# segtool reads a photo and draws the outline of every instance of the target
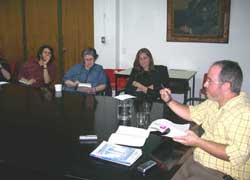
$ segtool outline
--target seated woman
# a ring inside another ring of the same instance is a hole
[[[160,96],[159,92],[162,87],[162,86],[167,87],[168,86],[169,78],[168,71],[166,66],[158,66],[154,65],[154,63],[153,58],[151,53],[148,49],[144,48],[143,48],[138,51],[135,59],[133,68],[126,86],[125,93],[133,95],[138,97],[142,97],[149,101],[153,101],[160,97]]]
[[[79,64],[74,65],[65,75],[63,79],[64,83],[64,90],[69,91],[77,91],[89,94],[97,94],[101,92],[106,89],[107,79],[105,73],[102,66],[95,63],[98,57],[98,53],[97,55],[95,48],[87,48],[82,51],[81,55],[83,59],[83,62]]]
[[[33,87],[44,87],[48,86],[51,82],[55,80],[56,74],[56,68],[54,62],[54,55],[52,47],[51,47],[47,45],[42,45],[38,50],[36,58],[37,59],[31,60],[25,64],[24,65],[20,70],[19,74],[18,75],[19,82],[29,85]]]
[[[0,58],[0,81],[10,81],[11,77],[10,68],[9,64],[2,58]]]

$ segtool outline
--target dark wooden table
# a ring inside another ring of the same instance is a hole
[[[176,146],[171,139],[163,138],[156,134],[150,134],[143,148],[143,155],[132,167],[127,167],[93,158],[88,155],[98,146],[100,142],[108,139],[111,133],[115,131],[120,124],[126,124],[132,126],[136,126],[135,113],[129,121],[119,121],[117,118],[117,100],[111,97],[103,96],[88,96],[80,94],[64,92],[58,97],[53,90],[43,89],[37,89],[25,86],[13,84],[8,84],[0,87],[0,140],[1,144],[0,153],[0,174],[19,177],[23,175],[28,179],[28,176],[32,174],[42,177],[47,177],[67,179],[83,179],[104,180],[111,179],[118,180],[162,179],[166,180],[172,176],[170,168],[165,163],[167,160],[172,158],[172,153]],[[158,166],[153,169],[146,175],[137,172],[136,167],[141,163],[150,159],[154,159],[158,162]],[[164,117],[164,106],[160,103],[153,103],[150,114],[150,121]],[[79,135],[95,134],[99,137],[97,141],[88,142],[79,141]],[[11,173],[1,173],[2,170]]]

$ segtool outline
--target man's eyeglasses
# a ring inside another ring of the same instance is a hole
[[[207,83],[210,85],[211,84],[223,84],[225,82],[219,81],[214,81],[210,79],[208,79],[204,82]]]

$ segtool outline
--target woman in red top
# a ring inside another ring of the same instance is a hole
[[[37,56],[35,60],[31,60],[24,65],[21,69],[18,76],[19,82],[21,82],[34,87],[43,87],[48,86],[51,82],[55,80],[56,74],[56,69],[55,65],[53,61],[54,59],[54,55],[53,50],[50,46],[46,45],[43,45],[38,49]]]

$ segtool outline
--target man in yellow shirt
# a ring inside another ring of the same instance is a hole
[[[184,180],[182,179],[195,180],[199,179],[206,180],[221,180],[225,179],[250,180],[250,99],[245,93],[241,92],[241,88],[243,77],[242,71],[238,63],[227,60],[215,62],[209,69],[207,79],[204,85],[208,99],[204,102],[195,106],[187,106],[179,103],[171,98],[171,90],[166,88],[160,91],[161,97],[172,110],[178,115],[184,119],[195,122],[203,127],[204,133],[201,137],[197,136],[193,131],[188,131],[186,136],[176,137],[174,140],[188,146],[192,146],[196,147],[192,155],[176,173],[172,180]]]

